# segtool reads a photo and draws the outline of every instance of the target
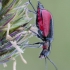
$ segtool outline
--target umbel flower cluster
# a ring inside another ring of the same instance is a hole
[[[28,24],[31,19],[28,15],[28,7],[27,7],[29,4],[29,2],[24,3],[24,0],[0,0],[0,64],[4,64],[2,65],[6,66],[6,62],[8,62],[10,60],[14,60],[14,64],[13,67],[14,65],[13,69],[15,70],[16,68],[15,69],[16,65],[16,61],[15,58],[18,54],[19,55],[24,63],[27,63],[25,59],[23,58],[22,54],[24,51],[24,47],[26,47],[25,43],[26,44],[28,44],[29,41],[28,41],[33,35],[30,30],[31,26]]]

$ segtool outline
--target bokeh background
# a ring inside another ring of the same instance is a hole
[[[49,10],[52,14],[53,15],[54,23],[54,39],[52,43],[52,47],[51,52],[49,56],[49,58],[51,58],[54,62],[58,68],[58,70],[70,70],[70,0],[40,0],[43,5],[44,5],[45,9]],[[51,63],[47,60],[47,69],[45,69],[45,60],[43,59],[39,59],[38,57],[41,50],[41,48],[27,48],[25,51],[25,53],[23,55],[26,60],[27,60],[28,64],[24,64],[19,56],[15,59],[17,59],[17,70],[55,70],[55,69]],[[8,65],[5,69],[2,64],[1,66],[0,64],[0,70],[13,70],[13,65],[12,67],[13,61],[11,61],[7,63]],[[31,0],[31,1],[36,9],[37,6],[37,0]],[[31,41],[34,42],[38,41],[38,39],[36,38],[32,38]],[[30,5],[29,8],[30,9],[32,10],[32,8]],[[30,22],[30,23],[34,23],[34,20]],[[24,0],[25,3],[27,0]]]

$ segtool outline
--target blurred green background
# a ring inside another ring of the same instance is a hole
[[[45,9],[47,9],[52,13],[54,21],[54,39],[52,43],[52,47],[51,52],[49,56],[54,62],[58,68],[58,70],[70,70],[70,55],[69,57],[70,53],[70,0],[40,0],[43,5],[44,5]],[[28,64],[24,64],[19,56],[15,59],[17,59],[17,70],[45,70],[45,67],[45,63],[44,59],[39,59],[38,57],[41,50],[41,48],[33,48],[35,49],[31,48],[27,48],[25,51],[25,53],[23,55],[26,60],[27,60]],[[13,61],[11,61],[7,63],[8,65],[8,67],[4,68],[3,65],[0,65],[0,70],[13,70],[13,65],[12,67]],[[47,65],[48,69],[46,69],[47,70],[55,70],[55,69],[52,64],[48,61],[47,60]],[[31,1],[36,9],[37,6],[37,0],[31,0]],[[30,41],[36,42],[37,40],[36,38],[32,38],[32,40]],[[31,5],[30,7],[29,5],[29,9],[32,9]],[[30,23],[34,23],[34,21],[33,21]],[[25,3],[27,0],[24,0]]]

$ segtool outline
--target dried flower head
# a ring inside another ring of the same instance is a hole
[[[27,61],[23,58],[22,53],[24,53],[24,47],[26,47],[25,43],[26,44],[28,44],[29,41],[28,40],[31,36],[32,38],[32,35],[30,31],[29,30],[30,26],[27,25],[31,19],[32,18],[29,18],[28,14],[28,10],[27,5],[28,7],[29,2],[24,3],[23,0],[0,0],[0,63],[4,65],[5,68],[7,66],[6,63],[7,62],[10,60],[14,60],[14,65],[13,69],[15,70],[16,68],[15,69],[16,63],[15,57],[18,55],[20,55],[21,58],[26,65]]]

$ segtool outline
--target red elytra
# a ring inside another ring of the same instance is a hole
[[[52,20],[51,14],[48,10],[42,9],[42,10],[39,8],[38,7],[37,14],[37,24],[39,28],[43,33],[43,36],[47,37],[50,31],[50,24],[51,18]]]

